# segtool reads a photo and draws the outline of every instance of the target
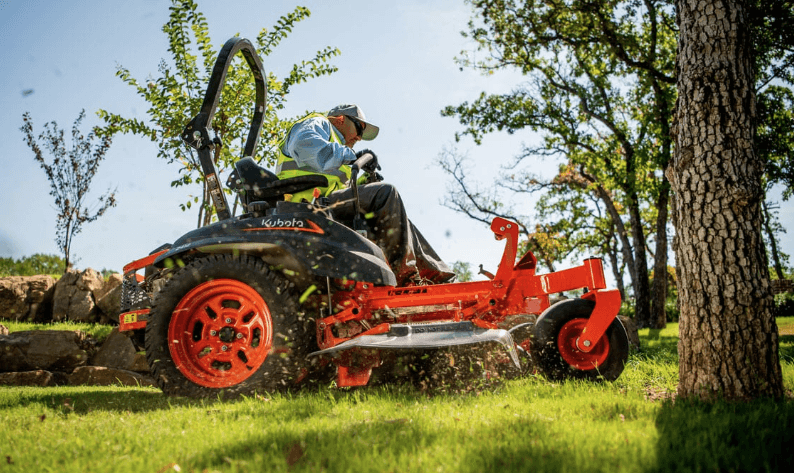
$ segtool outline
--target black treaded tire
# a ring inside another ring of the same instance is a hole
[[[568,338],[568,344],[563,346],[564,355],[561,351],[559,341],[561,333],[566,324],[582,323],[588,319],[595,306],[595,301],[583,299],[573,299],[560,302],[551,306],[538,318],[534,331],[534,339],[531,345],[532,358],[546,377],[551,380],[563,380],[567,378],[615,381],[623,371],[628,358],[629,346],[628,337],[620,320],[615,318],[604,335],[596,344],[594,351],[588,354],[576,351]],[[573,366],[565,359],[564,354],[569,358],[579,356],[583,365],[591,364],[583,369]],[[601,361],[594,366],[589,362],[596,359]]]
[[[230,398],[262,392],[271,392],[288,388],[291,382],[299,377],[314,336],[314,322],[300,312],[297,297],[291,284],[279,274],[272,272],[262,260],[245,255],[234,256],[223,254],[198,258],[176,272],[155,298],[145,336],[146,354],[151,374],[165,394],[192,397],[217,397]],[[226,287],[243,291],[243,303],[229,306],[225,291]],[[222,355],[217,349],[221,344],[226,346],[223,353],[230,361],[224,364],[214,360],[211,367],[206,361]],[[211,313],[226,311],[233,315],[209,318],[202,313],[205,304]],[[226,387],[225,372],[246,378]],[[174,322],[174,340],[169,340],[169,328],[174,310],[182,307]],[[234,316],[240,305],[256,307],[246,316]],[[221,329],[217,330],[226,320],[240,319]],[[191,345],[190,353],[186,347],[179,353],[179,340],[182,346]],[[254,360],[248,358],[252,353],[259,357]],[[176,366],[174,353],[181,367]],[[212,300],[206,294],[215,294]],[[227,336],[221,340],[220,332]],[[203,343],[204,349],[196,353]],[[214,338],[209,335],[214,328]]]

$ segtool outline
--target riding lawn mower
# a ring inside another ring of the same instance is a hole
[[[309,175],[280,180],[253,159],[265,114],[266,84],[261,61],[250,41],[234,37],[225,43],[215,64],[200,112],[188,123],[181,137],[198,154],[218,221],[193,231],[124,267],[119,329],[144,348],[152,375],[164,393],[194,397],[233,396],[286,389],[331,372],[338,387],[367,386],[374,371],[385,369],[393,353],[436,351],[491,343],[503,347],[503,362],[519,369],[528,359],[549,379],[579,378],[614,381],[622,373],[628,354],[628,336],[617,315],[621,302],[619,291],[607,289],[601,259],[586,258],[579,267],[536,275],[537,260],[530,251],[517,260],[519,229],[517,223],[496,217],[490,226],[496,238],[506,243],[496,274],[488,274],[488,281],[399,286],[382,250],[366,237],[366,229],[359,217],[351,225],[334,219],[334,208],[315,190],[312,201],[292,202],[292,194],[328,186],[324,175]],[[254,77],[257,97],[243,155],[226,183],[240,198],[244,213],[233,217],[213,161],[222,144],[210,128],[229,66],[237,52],[243,55]],[[372,155],[364,154],[351,167],[352,205],[358,205],[358,172],[371,170]],[[550,304],[550,295],[582,289],[583,296]]]

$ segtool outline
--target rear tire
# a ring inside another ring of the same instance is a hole
[[[539,317],[535,326],[535,336],[530,347],[533,359],[549,380],[561,380],[569,378],[615,381],[623,371],[628,357],[629,346],[627,333],[618,318],[614,319],[603,336],[599,339],[591,352],[585,353],[576,348],[575,343],[595,306],[595,301],[583,299],[573,299],[560,302],[550,307]]]
[[[313,335],[313,322],[301,315],[289,282],[278,274],[270,271],[262,260],[248,256],[214,255],[195,260],[175,273],[155,298],[145,336],[147,358],[152,374],[165,394],[192,397],[231,397],[258,392],[270,392],[287,387],[299,375]]]

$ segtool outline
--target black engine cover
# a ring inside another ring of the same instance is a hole
[[[321,212],[310,211],[310,206],[292,204],[289,208],[300,211],[274,214],[261,217],[235,217],[191,231],[176,240],[170,250],[156,259],[153,266],[163,267],[174,263],[188,253],[242,253],[260,256],[270,263],[305,276],[318,276],[368,282],[379,285],[396,285],[396,279],[380,248],[368,239],[340,223],[325,217]]]

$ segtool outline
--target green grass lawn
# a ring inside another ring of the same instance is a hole
[[[409,386],[395,385],[348,390],[323,388],[291,394],[226,401],[168,398],[150,388],[94,387],[24,388],[0,386],[0,471],[144,472],[265,471],[479,472],[486,471],[787,471],[794,461],[794,400],[705,404],[671,401],[665,393],[674,392],[677,381],[677,325],[671,323],[664,331],[641,330],[642,352],[632,354],[624,374],[614,383],[549,382],[537,376],[497,383],[467,394],[428,393]],[[784,335],[784,326],[794,327],[794,320],[781,319],[781,356],[787,390],[794,390],[794,335]]]
[[[4,320],[0,320],[0,324],[8,328],[10,332],[26,331],[33,330],[56,330],[79,331],[84,332],[100,342],[105,340],[110,334],[115,327],[108,325],[93,323],[84,323],[67,321],[61,322],[54,322],[45,324],[28,322],[23,322]]]

